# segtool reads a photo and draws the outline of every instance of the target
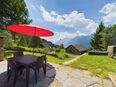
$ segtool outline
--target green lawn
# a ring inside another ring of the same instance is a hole
[[[112,72],[116,73],[116,60],[115,60],[110,57],[106,56],[92,55],[90,55],[86,54],[82,56],[78,59],[76,60],[78,61],[76,61],[70,65],[72,67],[81,69],[90,71],[92,74],[90,75],[95,75],[100,77],[103,78],[108,78],[108,73]]]
[[[60,64],[64,63],[63,62],[71,60],[74,55],[73,55],[66,53],[69,57],[67,58],[59,59],[59,58],[47,55],[47,61],[50,62]],[[13,56],[13,51],[5,51],[4,55],[4,59],[5,59],[9,58]],[[35,53],[34,55],[39,56],[44,55],[40,53]],[[32,52],[24,52],[24,54],[28,54],[32,55]],[[62,54],[61,55],[62,57]]]

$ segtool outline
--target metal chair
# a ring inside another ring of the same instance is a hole
[[[7,60],[8,62],[9,69],[8,73],[8,77],[7,81],[9,82],[10,78],[13,72],[14,74],[14,76],[13,87],[15,87],[18,75],[19,72],[23,72],[21,71],[25,68],[22,66],[17,65],[17,64],[13,59],[9,59]]]
[[[46,61],[47,63],[46,59],[46,55],[40,57],[38,57],[36,62],[33,64],[32,64],[31,68],[34,70],[35,74],[35,80],[37,83],[37,70],[39,73],[39,69],[42,68],[43,68],[44,74],[45,76],[46,74]]]
[[[13,53],[13,57],[24,55],[23,52],[24,51],[17,51]],[[7,66],[7,74],[9,71],[9,63]],[[17,63],[17,65],[21,65],[19,64]],[[11,59],[10,58],[10,60],[11,60]]]
[[[24,55],[23,52],[24,51],[17,51],[13,53],[13,55],[14,57]]]

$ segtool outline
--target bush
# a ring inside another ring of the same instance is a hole
[[[65,54],[65,58],[69,58],[69,55]]]
[[[58,56],[55,52],[51,52],[47,54],[53,56],[55,57],[59,57]]]
[[[91,55],[108,55],[108,52],[106,51],[89,51],[88,54]]]
[[[8,48],[3,48],[7,50],[19,51],[25,51],[25,49],[24,48],[16,47],[6,47]]]
[[[56,49],[55,52],[60,52],[60,49]]]
[[[69,54],[68,56],[64,49],[61,49],[60,52],[56,53],[58,54],[58,58],[61,59],[69,58]]]

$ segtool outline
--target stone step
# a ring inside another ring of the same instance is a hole
[[[114,74],[110,74],[109,76],[114,86],[115,87],[116,87],[116,74],[112,75]]]

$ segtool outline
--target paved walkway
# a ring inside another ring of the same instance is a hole
[[[76,56],[71,60],[64,62],[63,65],[69,65],[75,61],[82,56],[86,54],[85,52],[84,54]]]
[[[113,83],[109,80],[105,80],[105,79],[103,80],[97,77],[92,77],[90,76],[88,71],[80,70],[71,68],[66,66],[51,63],[47,64],[47,74],[45,78],[41,69],[40,72],[38,76],[38,81],[36,84],[34,78],[34,73],[31,69],[30,82],[30,87],[115,87],[111,84]],[[5,60],[4,62],[0,62],[0,87],[12,87],[13,78],[12,77],[9,83],[6,82],[6,66],[7,64]],[[16,87],[25,87],[25,74],[24,74],[19,78],[18,79]]]

